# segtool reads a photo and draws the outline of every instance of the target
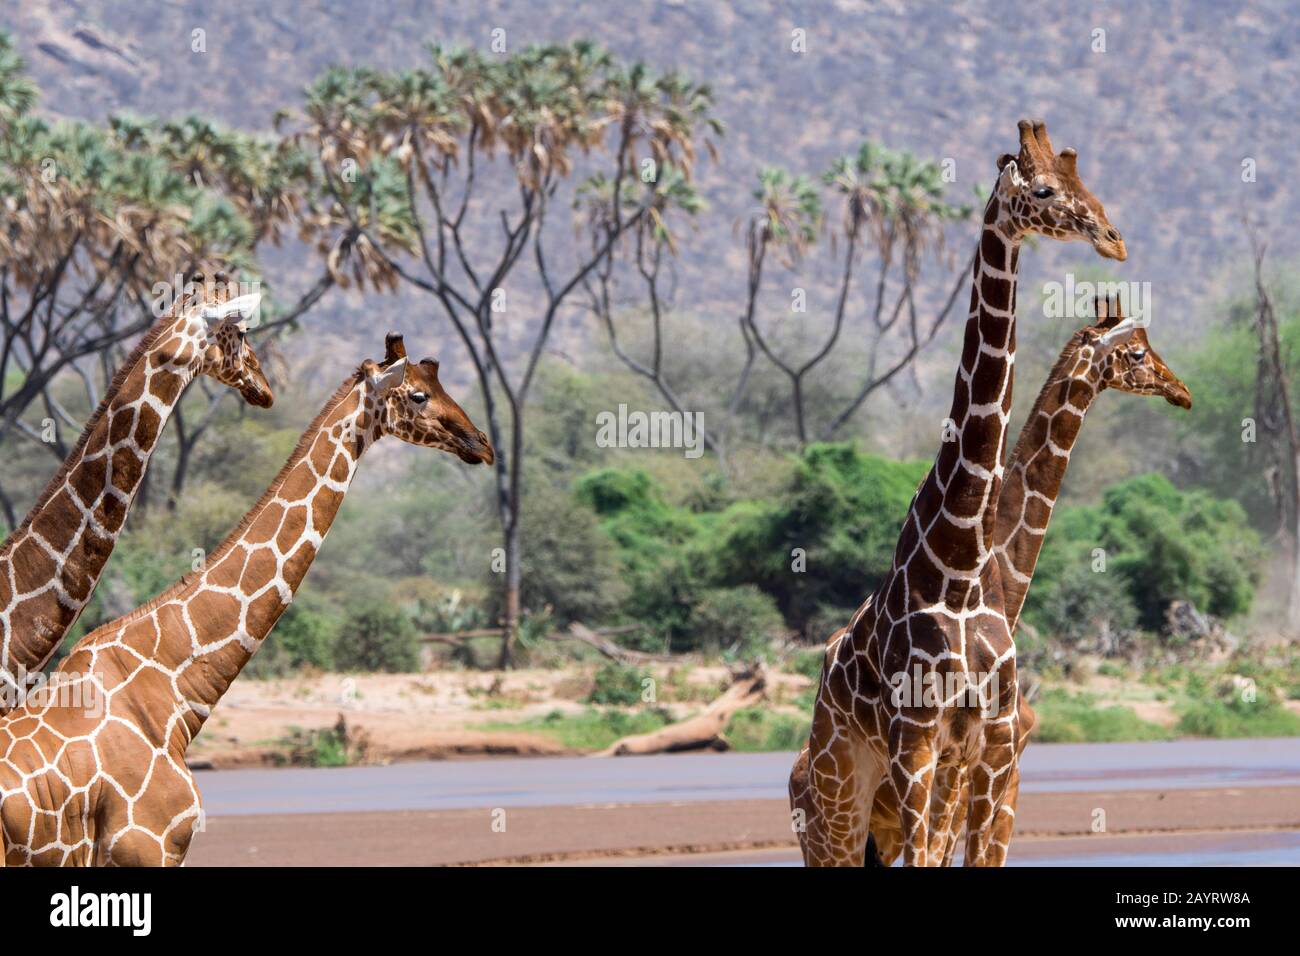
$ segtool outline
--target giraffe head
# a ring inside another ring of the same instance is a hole
[[[1019,124],[1020,150],[1017,155],[1004,154],[998,161],[999,174],[997,192],[1012,228],[1019,235],[1034,233],[1066,241],[1081,240],[1089,242],[1100,256],[1121,261],[1127,257],[1125,244],[1118,230],[1111,225],[1101,204],[1080,180],[1077,169],[1077,155],[1074,148],[1055,153],[1042,120],[1021,120]]]
[[[415,363],[408,361],[402,336],[391,332],[386,339],[386,353],[382,362],[365,361],[363,370],[376,398],[378,406],[377,422],[380,434],[392,435],[411,444],[437,448],[455,455],[469,464],[492,464],[495,459],[494,451],[486,435],[475,426],[463,410],[444,390],[438,378],[439,364],[436,360],[427,358]]]
[[[256,354],[246,339],[247,331],[256,325],[260,295],[255,293],[234,298],[224,302],[208,304],[203,308],[203,316],[207,323],[206,343],[199,371],[230,387],[237,389],[245,401],[257,407],[269,408],[275,399]]]
[[[1150,345],[1145,328],[1138,326],[1126,327],[1113,337],[1105,334],[1123,323],[1123,313],[1119,300],[1096,297],[1095,302],[1097,324],[1080,330],[1081,348],[1091,351],[1091,366],[1098,371],[1098,389],[1113,388],[1127,393],[1162,396],[1172,405],[1190,410],[1192,402],[1190,392]]]

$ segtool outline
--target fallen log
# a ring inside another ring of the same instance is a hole
[[[635,665],[656,662],[682,662],[683,655],[659,654],[639,651],[628,648],[606,639],[603,635],[623,633],[639,629],[639,625],[632,625],[603,629],[595,631],[577,622],[569,625],[568,634],[554,633],[548,635],[549,639],[557,641],[575,640],[592,647],[604,656],[619,663]]]
[[[499,637],[504,633],[504,629],[499,627],[489,627],[462,631],[426,634],[421,636],[422,641],[428,643],[442,643],[452,645],[458,645],[469,639],[492,637]]]
[[[704,749],[727,750],[730,746],[723,733],[736,711],[757,705],[766,695],[767,680],[765,670],[760,662],[750,671],[740,674],[729,688],[716,700],[698,714],[652,732],[624,737],[594,756],[641,755]]]

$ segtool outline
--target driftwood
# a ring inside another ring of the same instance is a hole
[[[639,624],[594,631],[579,623],[575,622],[570,625],[567,634],[553,633],[549,635],[549,639],[558,641],[575,640],[592,647],[604,656],[619,663],[630,664],[641,664],[655,662],[679,662],[684,658],[680,655],[658,654],[638,651],[625,647],[607,639],[605,635],[622,633],[639,629]]]
[[[751,670],[740,674],[722,696],[696,715],[649,733],[624,737],[596,756],[642,755],[703,749],[726,750],[730,745],[722,734],[733,715],[738,711],[758,704],[766,696],[767,678],[763,667],[760,662]]]

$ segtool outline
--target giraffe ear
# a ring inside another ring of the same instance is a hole
[[[386,337],[385,343],[386,349],[383,365],[388,365],[401,358],[405,358],[407,353],[404,344],[403,337],[400,333],[390,332]]]
[[[369,377],[378,394],[382,395],[403,382],[406,368],[406,360],[403,356],[384,368],[376,366],[374,370],[369,372]]]
[[[223,303],[213,303],[204,307],[203,316],[213,324],[234,316],[239,316],[238,326],[242,332],[255,327],[260,323],[260,293],[253,293],[231,299]]]
[[[1001,171],[1010,163],[1014,161],[1016,157],[1011,154],[1002,154],[997,160],[997,169]]]
[[[1118,299],[1109,299],[1098,296],[1095,300],[1095,306],[1097,317],[1097,327],[1108,330],[1113,328],[1119,324],[1123,318],[1123,312]]]

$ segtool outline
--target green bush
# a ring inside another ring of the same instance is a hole
[[[812,444],[798,460],[789,483],[772,501],[744,502],[733,506],[721,515],[711,551],[711,578],[720,584],[756,584],[773,597],[788,621],[810,639],[823,639],[829,634],[809,633],[814,618],[826,607],[856,609],[890,569],[898,536],[912,498],[930,466],[924,462],[899,462],[864,453],[849,444]]]
[[[609,619],[621,609],[629,590],[619,575],[618,556],[613,542],[594,516],[567,488],[552,484],[540,474],[528,482],[520,531],[522,576],[521,607],[536,614],[548,611],[560,625],[573,621],[595,623]],[[499,619],[504,612],[500,575],[491,574],[488,608],[492,617]]]
[[[644,670],[625,666],[612,662],[604,663],[596,672],[592,690],[585,699],[587,703],[620,706],[632,706],[641,703],[644,683],[651,676]]]
[[[296,599],[284,613],[257,653],[251,658],[243,673],[255,678],[281,677],[307,667],[329,672],[335,665],[335,649],[339,635],[339,626],[333,610],[322,605],[308,593]]]
[[[1030,740],[1040,742],[1109,742],[1171,739],[1172,734],[1162,726],[1140,719],[1132,709],[1119,705],[1098,708],[1096,698],[1089,694],[1073,694],[1060,689],[1045,691],[1033,704],[1038,720]]]
[[[818,681],[821,676],[825,654],[825,648],[819,647],[812,649],[801,650],[794,654],[788,666],[789,670],[802,675],[814,681]]]
[[[576,497],[598,515],[602,527],[617,544],[622,570],[631,590],[622,608],[624,615],[647,623],[676,650],[690,650],[709,643],[724,647],[736,642],[704,633],[713,612],[700,604],[722,601],[716,590],[755,587],[771,597],[784,620],[807,636],[821,640],[846,621],[889,569],[899,530],[912,496],[929,465],[919,462],[896,462],[864,453],[849,444],[815,444],[794,461],[790,476],[770,497],[738,501],[717,512],[670,505],[646,471],[605,468],[587,474],[576,483]],[[726,500],[717,492],[695,502],[701,506]]]
[[[773,599],[752,584],[737,587],[705,589],[691,613],[690,623],[693,646],[714,652],[720,651],[732,657],[751,658],[765,651],[782,636],[785,625]]]
[[[575,497],[598,516],[602,528],[617,547],[622,579],[628,589],[620,610],[624,617],[645,623],[661,647],[666,640],[674,650],[694,650],[690,636],[690,615],[702,587],[707,586],[707,565],[700,551],[700,540],[714,515],[702,515],[667,504],[650,476],[645,471],[602,468],[584,476],[575,483]]]
[[[368,742],[364,734],[357,738],[351,733],[345,719],[341,715],[334,727],[306,729],[296,726],[288,727],[288,733],[277,741],[281,749],[273,754],[272,759],[278,765],[320,767],[338,767],[367,762]]]
[[[1054,638],[1073,643],[1092,637],[1104,629],[1121,637],[1131,634],[1137,623],[1138,615],[1127,579],[1116,573],[1099,573],[1092,570],[1091,549],[1070,541],[1069,556],[1046,582],[1037,574],[1029,593],[1039,589],[1035,618]]]
[[[1026,619],[1048,634],[1077,639],[1102,620],[1119,630],[1136,626],[1154,632],[1164,628],[1166,608],[1175,600],[1188,600],[1201,610],[1226,619],[1246,612],[1251,606],[1263,550],[1241,507],[1234,501],[1218,499],[1201,490],[1179,490],[1161,475],[1149,474],[1109,487],[1100,505],[1062,508],[1051,525],[1025,609]],[[1098,547],[1103,550],[1105,573],[1092,570]]]
[[[1228,679],[1211,689],[1203,679],[1188,680],[1186,690],[1189,700],[1180,710],[1178,728],[1183,735],[1212,738],[1244,738],[1300,735],[1300,717],[1288,710],[1281,702],[1281,693],[1263,685],[1255,687],[1253,695],[1249,695]]]
[[[420,670],[420,645],[416,631],[410,619],[402,610],[383,600],[376,598],[357,607],[348,613],[342,625],[334,652],[336,667],[345,671],[390,672],[410,672]]]
[[[748,708],[735,712],[724,734],[734,750],[741,752],[762,752],[799,750],[806,742],[811,728],[811,719],[778,713],[762,708]]]

